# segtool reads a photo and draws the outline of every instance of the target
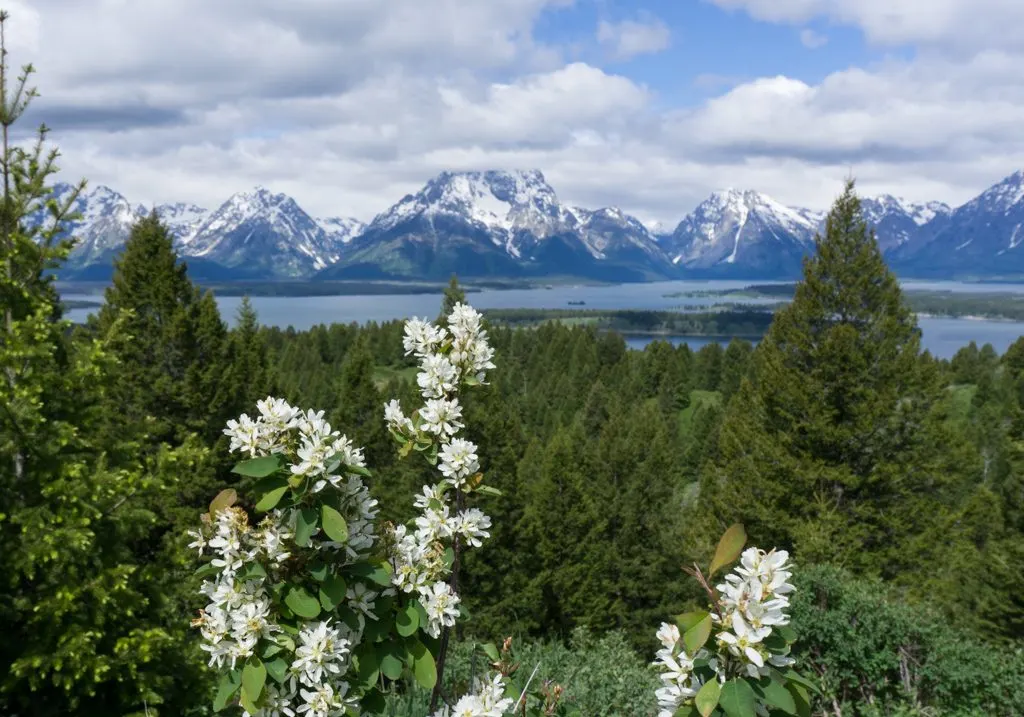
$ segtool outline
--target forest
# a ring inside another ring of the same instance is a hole
[[[708,560],[725,528],[741,522],[755,545],[789,550],[794,562],[793,657],[815,682],[814,715],[1016,715],[1024,708],[1024,337],[1003,354],[971,344],[947,362],[921,351],[915,316],[882,258],[851,182],[836,203],[791,302],[777,312],[757,348],[743,339],[692,350],[663,341],[629,351],[621,335],[586,324],[486,325],[496,367],[462,406],[467,435],[480,449],[480,467],[497,493],[485,503],[493,524],[486,544],[466,555],[459,583],[465,614],[454,634],[449,682],[457,686],[474,668],[475,642],[501,643],[510,636],[526,671],[538,665],[540,684],[581,715],[654,715],[657,677],[650,665],[658,624],[700,604],[702,593],[682,567]],[[306,331],[265,327],[247,303],[230,330],[210,292],[194,285],[158,215],[138,221],[117,264],[103,305],[86,326],[67,323],[53,279],[69,249],[70,202],[51,195],[59,156],[43,141],[23,147],[5,144],[0,211],[2,338],[0,342],[0,629],[0,713],[14,716],[211,715],[217,680],[188,621],[205,605],[189,532],[223,488],[247,495],[253,481],[234,472],[225,425],[270,395],[319,411],[364,451],[371,491],[387,521],[408,521],[429,467],[401,456],[383,418],[388,400],[417,401],[416,363],[403,349],[403,323],[318,326]],[[395,680],[380,714],[426,715],[424,688]],[[466,297],[454,279],[435,311],[441,317]],[[5,96],[0,123],[9,128],[25,106]],[[26,220],[42,205],[51,218],[40,226]]]

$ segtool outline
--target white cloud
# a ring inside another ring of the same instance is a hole
[[[597,41],[606,48],[614,59],[625,60],[638,55],[656,53],[668,48],[671,41],[671,32],[663,22],[647,15],[638,20],[626,20],[614,23],[603,20],[599,22],[597,33]]]
[[[1024,23],[1024,4],[1015,0],[705,0],[726,9],[741,9],[758,19],[779,23],[802,24],[815,17],[826,17],[836,22],[861,28],[872,42],[889,45],[918,44],[970,51],[985,49],[1024,49],[1024,35],[1019,30]]]
[[[289,194],[316,215],[346,214],[368,219],[443,169],[541,168],[563,199],[587,206],[617,204],[641,216],[673,224],[709,192],[725,186],[754,187],[793,204],[826,207],[852,169],[863,192],[896,192],[912,199],[960,202],[1024,164],[1024,77],[1019,73],[1024,48],[996,46],[974,50],[947,40],[925,21],[906,37],[932,38],[913,59],[833,72],[815,85],[786,77],[700,79],[717,96],[700,106],[666,111],[658,94],[622,75],[576,59],[562,48],[546,46],[532,35],[539,13],[566,0],[392,0],[311,0],[219,0],[8,1],[14,64],[31,61],[40,69],[38,85],[43,95],[31,119],[52,125],[67,180],[83,176],[121,191],[134,202],[190,201],[209,206],[258,183]],[[867,9],[882,7],[876,0],[827,3],[822,0],[744,0],[744,8],[799,27],[817,16],[842,21],[842,13],[862,13],[866,29],[879,21]],[[975,23],[1009,22],[1011,11],[994,11]],[[886,0],[898,15],[911,3]],[[740,0],[717,0],[738,7]]]
[[[801,29],[800,36],[800,40],[803,45],[810,49],[815,49],[824,46],[828,41],[828,37],[809,28]]]

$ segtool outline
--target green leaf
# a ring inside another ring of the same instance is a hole
[[[387,587],[391,586],[391,566],[385,562],[373,563],[355,563],[348,569],[348,573],[354,576],[365,579],[382,586]]]
[[[796,683],[803,686],[805,688],[818,694],[821,694],[821,690],[819,686],[801,674],[790,668],[784,671],[783,674],[788,681]]]
[[[322,561],[318,560],[314,560],[309,564],[308,569],[309,573],[316,581],[321,582],[327,579],[327,577],[331,575],[328,565]]]
[[[322,582],[319,592],[319,600],[325,611],[332,611],[345,600],[347,587],[345,580],[341,576],[331,575]]]
[[[336,542],[343,543],[347,542],[348,538],[348,533],[347,524],[343,516],[335,509],[327,505],[322,505],[322,526],[324,531],[331,540]]]
[[[694,656],[707,641],[710,636],[712,625],[712,619],[709,613],[704,613],[704,617],[683,634],[683,641],[688,655]]]
[[[312,535],[317,531],[318,515],[316,509],[309,507],[305,507],[298,511],[296,519],[295,540],[296,544],[301,547],[307,547],[310,543]]]
[[[284,683],[288,676],[288,672],[289,662],[279,657],[271,661],[264,663],[267,672],[270,677],[280,684]]]
[[[209,512],[211,516],[216,516],[218,512],[232,506],[237,500],[237,492],[233,489],[229,488],[219,492],[211,502],[209,508]]]
[[[415,605],[409,604],[398,611],[395,617],[396,623],[396,629],[399,635],[403,637],[408,637],[414,634],[419,626],[419,614]]]
[[[218,574],[223,569],[210,563],[206,563],[197,568],[193,575],[204,578],[211,575]]]
[[[401,659],[391,652],[386,652],[381,656],[380,663],[380,672],[386,677],[391,680],[397,680],[401,677],[404,667]]]
[[[250,580],[267,577],[267,573],[265,569],[260,563],[253,562],[245,565],[245,566],[242,570],[238,572],[237,577],[242,580]]]
[[[256,714],[258,710],[254,700],[249,696],[243,685],[243,688],[240,693],[239,702],[243,709],[247,711],[250,714]]]
[[[279,456],[275,454],[243,461],[235,465],[231,472],[244,476],[259,478],[267,477],[277,471],[280,467]]]
[[[481,493],[487,495],[497,496],[500,497],[504,495],[499,489],[486,485],[480,485],[475,488],[474,493]]]
[[[699,623],[709,612],[701,610],[677,615],[675,619],[677,625],[681,633],[684,633]]]
[[[486,643],[481,646],[483,650],[488,657],[492,662],[500,662],[500,654],[495,644],[491,643]]]
[[[368,687],[372,687],[378,680],[380,663],[380,658],[376,650],[373,645],[364,642],[360,650],[356,653],[355,658],[357,670],[356,675],[358,680],[358,684]]]
[[[243,695],[246,695],[253,704],[258,703],[266,681],[267,674],[267,670],[262,661],[257,657],[253,656],[248,659],[245,664],[241,676]]]
[[[271,642],[266,645],[262,651],[261,655],[265,661],[280,653],[285,648],[275,642]]]
[[[213,711],[218,712],[225,708],[228,702],[241,685],[242,680],[241,675],[241,670],[235,669],[223,674],[219,682],[217,692],[213,704]]]
[[[812,717],[811,701],[808,693],[803,687],[794,683],[789,683],[786,688],[793,698],[796,709],[796,713],[797,717]]]
[[[276,507],[284,495],[288,490],[288,486],[286,482],[285,484],[272,489],[265,493],[255,505],[256,512],[266,512],[271,510]]]
[[[679,707],[673,714],[673,717],[701,717],[699,711],[693,703],[690,703]]]
[[[695,696],[695,704],[702,717],[708,717],[715,709],[718,704],[721,689],[717,680],[713,679],[704,683],[704,684]]]
[[[756,717],[756,696],[752,688],[745,680],[737,678],[728,681],[722,686],[719,700],[719,704],[729,717]]]
[[[353,465],[345,464],[345,471],[348,473],[357,474],[366,477],[372,477],[372,473],[366,468],[362,466]]]
[[[449,546],[445,548],[444,553],[442,557],[445,567],[450,569],[454,564],[455,554],[453,548]]]
[[[743,525],[738,523],[731,526],[723,535],[718,544],[708,572],[709,578],[726,565],[733,562],[740,556],[747,538]]]
[[[782,684],[769,678],[765,678],[757,683],[757,687],[766,703],[788,714],[793,715],[797,715],[797,709],[796,704],[792,695]]]
[[[320,613],[320,605],[317,599],[312,596],[304,587],[292,587],[288,592],[285,598],[285,603],[297,616],[309,619],[317,617]]]
[[[773,633],[777,633],[786,643],[794,643],[799,638],[796,632],[790,625],[779,625],[777,626],[773,626]]]
[[[416,681],[419,685],[425,689],[432,689],[436,683],[437,679],[436,665],[433,656],[422,642],[416,641],[411,648],[414,662],[413,670]]]

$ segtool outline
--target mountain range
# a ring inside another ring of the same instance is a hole
[[[522,171],[441,172],[416,193],[408,195],[366,224],[349,217],[312,217],[292,197],[260,187],[235,194],[213,211],[187,203],[140,206],[102,185],[77,198],[76,209],[82,216],[70,229],[77,242],[61,278],[100,279],[110,277],[112,262],[137,219],[154,209],[168,226],[195,279],[447,279],[453,272],[465,278],[562,276],[617,281],[637,281],[688,277],[791,278],[799,274],[803,257],[814,251],[814,236],[824,230],[825,211],[787,206],[758,191],[729,189],[711,195],[669,231],[645,223],[615,207],[589,209],[562,203],[540,170]],[[914,203],[888,195],[861,199],[866,220],[874,227],[881,249],[895,270],[906,277],[953,278],[1007,277],[1024,274],[1024,171],[1018,171],[956,209],[940,202]],[[57,185],[57,194],[66,196],[70,186]]]

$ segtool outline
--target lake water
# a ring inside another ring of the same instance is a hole
[[[722,297],[672,297],[667,294],[691,291],[713,291],[742,288],[753,283],[785,283],[721,280],[659,282],[602,286],[558,286],[543,288],[499,290],[489,289],[470,293],[469,298],[475,308],[571,308],[569,302],[586,302],[582,308],[607,309],[692,310],[722,302]],[[411,317],[434,318],[439,310],[442,295],[440,290],[435,294],[292,297],[252,297],[251,301],[263,324],[306,329],[316,324],[380,322]],[[973,340],[980,346],[989,342],[1000,354],[1024,332],[1024,322],[926,317],[919,317],[923,346],[937,356],[947,358]],[[909,290],[943,290],[964,293],[1004,292],[1024,294],[1024,284],[971,284],[948,281],[906,281],[902,284]],[[218,297],[217,302],[225,319],[231,324],[242,297]],[[687,343],[695,349],[719,339],[704,337],[673,337],[673,343]],[[727,301],[754,304],[774,303],[775,299],[754,299],[728,296]],[[93,309],[76,309],[69,312],[69,319],[82,322]],[[63,294],[65,300],[99,300],[101,296],[85,294]],[[634,348],[641,348],[649,340],[635,336],[627,342]]]

